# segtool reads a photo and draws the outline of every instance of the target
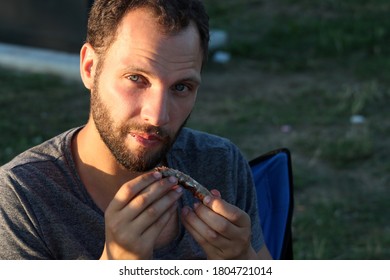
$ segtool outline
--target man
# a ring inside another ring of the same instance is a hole
[[[91,108],[89,120],[84,127],[70,130],[22,154],[0,170],[1,246],[0,258],[9,259],[218,259],[254,259],[270,257],[263,240],[257,214],[255,196],[250,170],[237,148],[225,139],[188,129],[183,127],[191,113],[201,81],[201,70],[207,55],[208,37],[208,18],[199,0],[141,1],[121,0],[113,1],[96,0],[89,17],[87,41],[81,49],[80,66],[82,81],[91,93]],[[196,201],[189,192],[183,190],[174,177],[165,178],[158,172],[150,170],[159,165],[165,165],[185,172],[206,186],[216,188],[202,202]]]

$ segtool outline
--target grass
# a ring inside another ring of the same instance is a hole
[[[1,69],[0,74],[0,129],[1,133],[0,142],[0,162],[3,163],[9,160],[16,154],[51,137],[61,131],[66,130],[75,125],[80,125],[84,123],[88,114],[88,108],[87,104],[88,93],[82,88],[80,84],[63,81],[59,77],[17,72]]]
[[[390,47],[388,43],[390,36],[390,32],[387,28],[390,24],[388,13],[390,9],[390,5],[386,0],[364,1],[305,1],[301,0],[297,1],[287,0],[265,1],[248,0],[239,2],[230,0],[226,1],[207,1],[209,9],[212,13],[212,27],[225,28],[227,25],[231,35],[231,39],[228,49],[235,55],[261,60],[263,65],[270,69],[287,70],[299,70],[318,67],[318,63],[323,64],[323,59],[329,59],[335,62],[347,62],[358,72],[366,72],[361,68],[365,63],[372,62],[372,58],[380,58],[388,67],[389,59],[385,57],[390,53]],[[377,69],[376,74],[380,75],[382,70]]]
[[[388,205],[390,194],[390,114],[387,107],[390,102],[389,80],[390,72],[390,22],[389,18],[390,6],[387,0],[360,1],[312,0],[267,0],[259,1],[207,0],[206,4],[211,15],[211,26],[228,30],[230,41],[225,50],[232,54],[232,60],[227,65],[209,64],[205,69],[197,106],[188,125],[230,138],[239,146],[248,159],[281,146],[288,147],[292,153],[295,188],[295,208],[293,226],[295,259],[390,259],[390,211]],[[63,81],[57,77],[0,70],[0,162],[4,163],[21,151],[69,128],[83,124],[88,116],[88,93],[80,84]],[[351,115],[363,115],[365,120],[364,124],[351,124]]]
[[[199,120],[194,120],[194,125],[224,135],[237,143],[250,158],[264,151],[283,146],[289,147],[293,155],[296,205],[293,224],[295,257],[299,259],[390,259],[389,225],[390,211],[387,205],[390,197],[390,152],[388,141],[390,134],[390,114],[387,108],[390,100],[389,75],[390,4],[386,0],[364,1],[302,0],[254,1],[206,1],[212,14],[212,27],[228,30],[231,40],[225,50],[230,52],[234,58],[230,65],[220,69],[209,69],[206,89],[219,102],[213,102],[211,97],[201,97],[199,112],[204,113],[205,108],[212,111],[213,121],[201,125]],[[350,124],[351,115],[363,115],[366,121],[362,124]],[[240,79],[237,83],[218,80],[217,76],[225,71],[231,73],[224,78]],[[284,127],[289,127],[288,134],[280,130]]]

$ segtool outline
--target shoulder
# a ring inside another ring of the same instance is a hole
[[[4,165],[0,167],[0,169],[3,173],[6,172],[11,172],[15,170],[22,169],[31,165],[43,163],[57,160],[59,158],[63,157],[66,152],[70,146],[71,135],[77,130],[75,129],[71,129],[46,141],[23,152]]]
[[[55,178],[55,180],[59,180],[63,179],[64,170],[68,170],[69,162],[71,162],[71,137],[77,129],[72,129],[44,142],[41,144],[31,148],[20,154],[13,159],[11,161],[0,167],[0,181],[1,187],[9,186],[13,186],[15,187],[19,185],[24,186],[38,185],[41,186],[47,185],[48,178]]]

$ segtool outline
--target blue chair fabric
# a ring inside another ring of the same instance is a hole
[[[281,148],[267,153],[252,160],[249,163],[251,167],[255,184],[259,214],[264,236],[265,242],[271,254],[274,259],[293,259],[292,228],[292,221],[294,201],[293,190],[293,177],[290,151],[286,148]]]

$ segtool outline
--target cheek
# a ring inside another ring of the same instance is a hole
[[[180,99],[180,98],[174,102],[174,104],[171,109],[170,107],[171,120],[173,120],[181,125],[188,117],[191,113],[195,104],[196,98],[196,94],[186,98]]]
[[[126,121],[128,118],[133,116],[136,112],[138,105],[137,101],[133,94],[130,94],[124,86],[119,83],[101,83],[99,90],[102,99],[110,113],[113,119],[118,122]]]

